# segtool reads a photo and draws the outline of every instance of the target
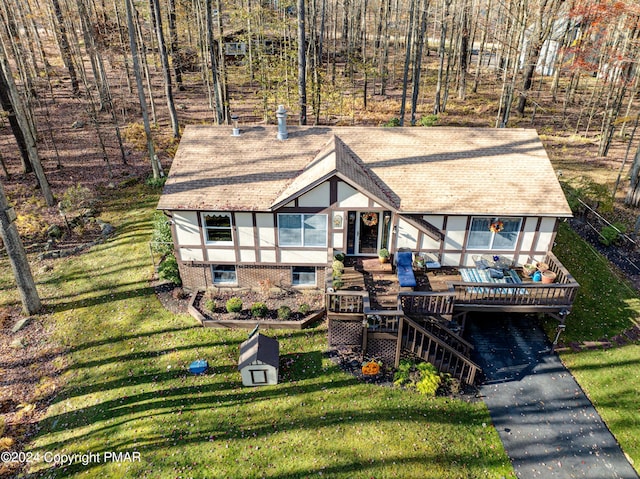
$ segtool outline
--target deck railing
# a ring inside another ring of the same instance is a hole
[[[480,367],[449,345],[426,330],[418,324],[405,316],[401,321],[401,326],[403,333],[399,339],[403,348],[410,351],[418,357],[433,364],[439,371],[448,373],[462,382],[469,385],[473,384]]]
[[[448,283],[455,296],[455,303],[457,308],[468,309],[499,308],[507,310],[527,312],[571,310],[579,285],[553,253],[549,252],[544,262],[548,265],[549,269],[557,275],[554,283],[548,284],[537,282],[525,282],[516,284],[478,283],[456,281]]]

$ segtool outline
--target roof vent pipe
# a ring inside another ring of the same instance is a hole
[[[284,105],[279,105],[276,114],[277,119],[278,123],[278,127],[277,140],[285,140],[288,138],[288,134],[286,124],[287,113]]]
[[[232,115],[231,118],[233,125],[232,132],[232,136],[240,136],[240,130],[238,126],[238,118],[240,118],[236,115]]]

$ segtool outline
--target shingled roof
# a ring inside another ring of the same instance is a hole
[[[185,130],[157,208],[167,210],[272,211],[334,175],[349,183],[382,204],[407,214],[522,215],[569,217],[571,212],[543,146],[534,129],[326,127],[289,127],[288,140],[276,140],[277,127],[253,126],[241,128],[241,136],[231,136],[231,128],[224,126],[188,126]]]

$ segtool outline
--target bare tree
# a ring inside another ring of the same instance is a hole
[[[301,125],[307,125],[307,106],[306,83],[306,38],[305,31],[306,27],[305,14],[305,4],[304,0],[297,0],[298,28],[298,81],[299,103],[300,110],[299,123]]]
[[[178,138],[180,135],[179,126],[173,96],[170,70],[162,23],[162,17],[160,11],[160,6],[158,0],[151,0],[154,6],[153,10],[155,17],[155,25],[158,42],[159,53],[161,61],[165,90],[165,94],[174,138]]]
[[[13,209],[8,203],[2,184],[0,184],[0,235],[4,243],[14,275],[22,303],[24,312],[29,315],[37,314],[42,308],[41,303],[22,242],[18,233],[15,223],[16,215]]]
[[[125,0],[130,46],[132,57],[133,69],[136,80],[138,95],[143,121],[147,142],[147,146],[154,178],[160,178],[163,174],[160,163],[156,155],[148,117],[147,106],[142,79],[138,55],[138,48],[136,36],[136,31],[133,20],[134,16],[135,8],[132,4],[132,0]]]

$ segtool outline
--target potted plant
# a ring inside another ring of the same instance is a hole
[[[537,269],[535,264],[531,263],[526,263],[522,265],[523,275],[526,277],[531,277],[536,270]]]
[[[390,255],[390,254],[388,250],[389,249],[383,248],[378,251],[378,256],[380,263],[384,263],[388,262]]]

